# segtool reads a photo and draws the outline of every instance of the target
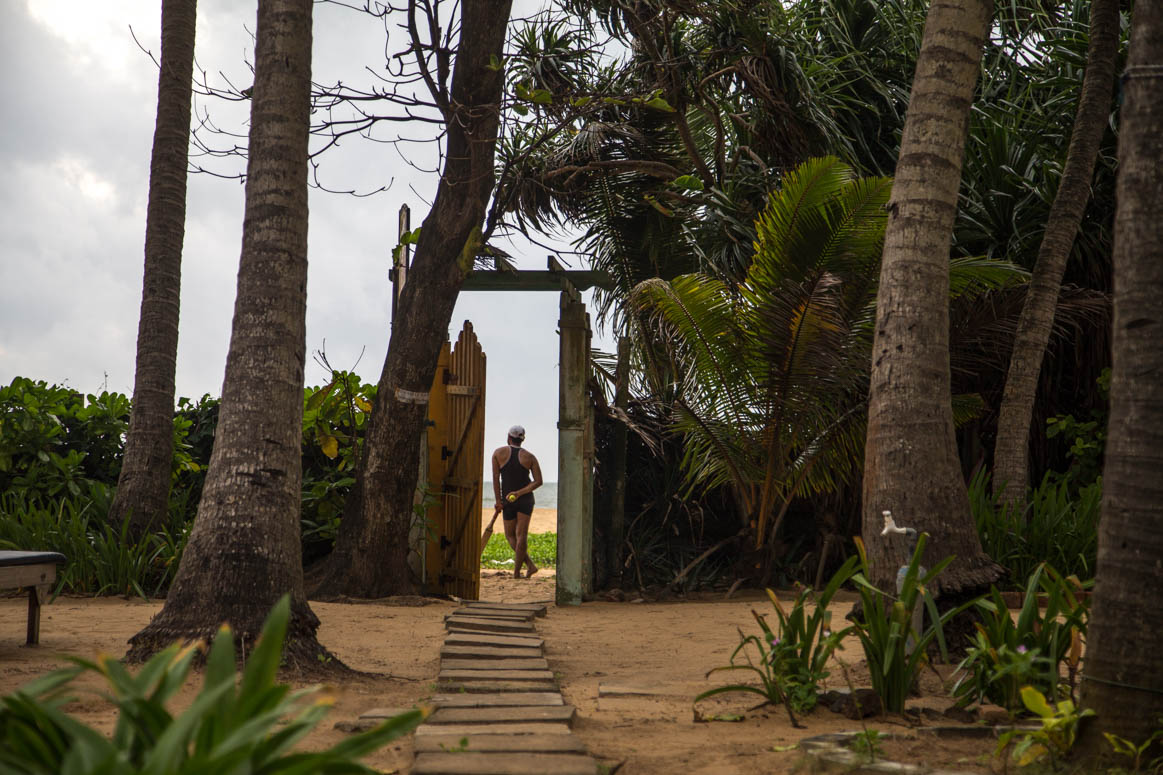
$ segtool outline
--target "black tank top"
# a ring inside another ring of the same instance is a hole
[[[530,470],[526,468],[520,463],[519,457],[520,447],[510,446],[510,457],[500,469],[502,494],[504,495],[522,488],[528,484],[531,480]]]

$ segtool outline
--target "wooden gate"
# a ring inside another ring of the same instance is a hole
[[[437,497],[427,513],[432,528],[425,553],[425,576],[429,590],[468,599],[480,599],[481,520],[483,476],[486,359],[470,321],[466,321],[453,349],[446,343],[442,349],[429,399],[429,425],[427,432],[429,489]]]

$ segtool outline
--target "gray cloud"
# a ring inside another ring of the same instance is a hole
[[[145,204],[156,95],[156,69],[128,35],[131,25],[144,46],[158,52],[159,5],[149,0],[107,0],[101,3],[37,2],[35,16],[26,4],[6,3],[0,10],[0,97],[6,113],[0,134],[0,164],[6,175],[0,191],[0,383],[19,375],[67,384],[84,391],[131,391],[142,272]],[[399,206],[407,202],[419,226],[437,179],[408,168],[393,148],[352,139],[325,160],[328,185],[366,190],[394,181],[388,193],[361,200],[312,191],[309,238],[308,351],[325,348],[334,367],[349,368],[365,349],[357,370],[366,381],[377,381],[389,339],[390,288],[387,273]],[[488,356],[487,448],[504,442],[504,430],[515,421],[528,427],[528,445],[540,456],[548,478],[555,478],[557,390],[557,293],[465,293],[458,303],[451,327],[453,340],[465,319],[472,320]],[[177,378],[179,395],[219,394],[231,321],[241,234],[243,188],[236,182],[195,175],[190,178]],[[317,80],[367,82],[361,66],[383,67],[383,31],[350,12],[316,5],[315,68]],[[197,61],[216,79],[221,71],[237,85],[250,85],[243,57],[250,55],[254,5],[218,0],[199,2]],[[245,134],[245,107],[202,103],[217,122]],[[543,268],[545,249],[524,245],[512,249],[520,266]],[[328,378],[322,369],[309,361],[306,382],[320,385]],[[413,135],[429,129],[406,128]]]

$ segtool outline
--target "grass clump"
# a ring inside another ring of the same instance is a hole
[[[482,567],[490,569],[512,569],[515,554],[501,531],[492,535],[484,549],[482,556]],[[557,533],[528,534],[527,546],[529,555],[535,565],[539,567],[556,567]]]

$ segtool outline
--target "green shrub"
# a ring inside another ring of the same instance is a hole
[[[306,388],[304,392],[304,410],[302,424],[302,535],[305,557],[308,561],[328,552],[333,546],[346,500],[355,482],[355,473],[361,449],[361,442],[375,399],[376,385],[361,382],[358,374],[332,369],[331,380],[326,386]],[[321,362],[326,365],[325,356]]]
[[[1091,709],[1078,710],[1071,700],[1065,699],[1052,706],[1042,694],[1032,687],[1026,686],[1020,690],[1021,700],[1029,712],[1034,715],[1041,726],[1033,731],[1018,727],[1011,729],[1000,736],[997,751],[999,755],[1016,737],[1020,741],[1015,745],[1012,755],[1020,768],[1048,759],[1052,769],[1071,750],[1076,739],[1079,722],[1084,718],[1095,715]]]
[[[972,643],[958,669],[963,672],[954,686],[953,695],[962,706],[985,700],[1012,711],[1023,708],[1021,689],[1028,685],[1055,701],[1062,697],[1073,699],[1074,681],[1081,657],[1081,642],[1087,631],[1088,603],[1076,594],[1085,586],[1074,577],[1066,578],[1044,563],[1027,580],[1022,606],[1015,620],[997,589],[993,588],[989,596],[976,602],[980,617]],[[1061,669],[1064,662],[1068,670],[1065,685],[1061,678]]]
[[[1097,554],[1097,529],[1101,505],[1102,479],[1077,489],[1070,481],[1048,473],[1039,486],[1029,492],[1026,506],[1009,507],[1000,502],[1000,496],[990,495],[989,475],[983,470],[976,473],[969,485],[971,506],[983,550],[997,563],[1007,569],[1009,577],[1017,586],[1030,577],[1042,563],[1048,563],[1066,575],[1087,579],[1093,578]]]
[[[130,403],[124,395],[106,392],[87,396],[71,389],[16,376],[10,385],[0,387],[0,492],[19,492],[44,499],[82,495],[92,481],[111,486],[115,483],[120,470],[122,447],[128,424]]]
[[[48,505],[18,490],[0,495],[0,548],[60,552],[68,562],[59,572],[56,593],[137,595],[144,598],[158,594],[167,589],[177,569],[189,532],[189,523],[163,526],[135,541],[128,531],[128,516],[117,529],[107,521],[110,492],[105,486],[90,483],[88,493],[73,497],[63,497]]]
[[[428,713],[417,709],[391,719],[372,730],[347,738],[325,752],[292,752],[290,748],[312,730],[329,710],[329,699],[311,699],[318,689],[290,692],[288,686],[275,683],[291,608],[286,596],[273,608],[257,645],[238,677],[231,630],[223,626],[208,653],[202,689],[187,710],[174,717],[165,703],[184,685],[199,647],[175,645],[155,656],[134,675],[116,660],[101,658],[94,662],[73,658],[74,666],[50,674],[0,700],[0,770],[20,775],[101,775],[105,774],[206,775],[221,773],[263,773],[267,775],[312,775],[316,773],[374,773],[357,759],[415,728]],[[63,712],[70,683],[85,671],[99,674],[107,683],[106,695],[119,711],[111,739]]]
[[[908,565],[899,597],[878,590],[868,579],[867,558],[863,542],[856,538],[861,570],[853,576],[862,602],[861,619],[855,623],[855,631],[863,647],[873,689],[880,698],[886,711],[903,712],[905,700],[918,678],[920,670],[926,662],[926,649],[935,640],[943,658],[947,657],[943,633],[944,624],[971,605],[971,601],[939,614],[932,596],[925,593],[925,588],[954,558],[948,557],[937,563],[935,567],[923,573],[920,563],[928,537],[925,532],[917,538],[916,548]],[[913,613],[922,601],[928,616],[929,625],[919,633],[913,629]]]
[[[717,687],[695,696],[694,703],[716,695],[733,692],[748,692],[758,694],[771,703],[784,703],[794,713],[805,712],[814,707],[820,683],[829,676],[827,663],[843,638],[851,631],[851,627],[835,632],[831,630],[831,612],[828,607],[837,590],[852,577],[856,570],[857,557],[848,560],[833,576],[823,591],[816,597],[814,610],[809,614],[808,605],[812,597],[810,588],[801,588],[787,613],[773,590],[767,590],[778,621],[776,630],[769,626],[764,615],[751,611],[761,629],[760,635],[740,633],[741,642],[732,654],[729,665],[712,669],[707,675],[723,671],[742,671],[752,673],[760,679],[760,685],[734,684]],[[745,664],[739,662],[740,655],[746,660]]]

